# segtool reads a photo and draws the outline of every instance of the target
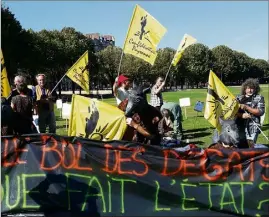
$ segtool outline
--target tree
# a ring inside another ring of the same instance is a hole
[[[183,60],[182,62],[182,58],[177,65],[176,68],[177,69],[175,75],[175,79],[181,87],[181,90],[183,90],[184,84],[185,84],[187,79],[189,76],[188,77],[188,72],[186,68],[185,62],[185,65]]]
[[[145,61],[132,55],[128,54],[126,54],[123,58],[122,62],[121,71],[132,79],[136,80],[137,81],[141,81],[148,80],[148,76],[150,72],[150,64],[149,64]]]
[[[238,83],[240,83],[251,75],[251,66],[252,62],[251,58],[246,55],[246,54],[241,52],[233,51],[234,53],[234,57],[236,58],[237,64],[237,68],[236,72],[231,75],[230,77],[230,81],[235,81]]]
[[[184,70],[185,74],[184,74],[189,82],[197,85],[197,89],[200,82],[206,83],[205,82],[207,81],[210,69],[212,68],[212,53],[210,49],[206,46],[202,44],[198,43],[187,47],[182,56],[182,58],[179,64],[184,66],[180,66],[182,67],[180,68]]]
[[[39,48],[39,39],[36,33],[31,29],[24,31],[24,41],[23,46],[26,48],[24,48],[22,53],[23,53],[25,58],[22,58],[20,62],[18,63],[18,67],[21,75],[21,71],[27,78],[28,76],[29,81],[35,81],[35,75],[41,71],[43,70],[39,69],[45,64],[42,51],[42,50],[37,48]]]
[[[84,52],[88,50],[89,54],[90,72],[94,71],[93,69],[97,62],[93,52],[93,46],[92,41],[83,35],[82,33],[78,32],[73,28],[65,27],[61,31],[53,30],[54,31],[41,30],[40,32],[36,32],[30,31],[33,41],[33,51],[36,55],[31,59],[35,62],[39,62],[36,71],[45,73],[48,77],[48,82],[54,85],[62,78],[67,71],[79,58]],[[59,91],[61,91],[61,83],[59,86]],[[75,84],[73,84],[73,91],[75,87]]]
[[[158,49],[157,54],[157,56],[155,62],[150,71],[151,71],[149,78],[151,82],[155,82],[155,81],[158,76],[162,76],[165,77],[167,73],[174,56],[176,51],[174,49],[170,48],[164,48],[162,49]],[[175,68],[176,67],[172,66],[171,67],[167,81],[170,81],[171,78],[173,78],[175,72]]]
[[[97,53],[99,69],[99,72],[102,76],[112,87],[113,85],[116,77],[117,77],[120,60],[122,49],[118,47],[110,46],[109,46],[104,49],[100,51]]]
[[[264,78],[268,79],[269,77],[269,63],[266,61],[262,59],[252,59],[251,72],[252,77],[263,79]]]
[[[65,27],[61,30],[54,30],[52,31],[44,30],[36,32],[30,29],[26,31],[22,27],[11,11],[2,5],[1,8],[2,23],[1,27],[2,47],[9,78],[13,77],[17,73],[23,73],[34,81],[34,76],[38,73],[46,73],[51,82],[55,85],[67,71],[87,49],[89,52],[89,67],[91,79],[91,83],[108,83],[112,86],[117,75],[122,49],[118,47],[110,46],[94,54],[94,46],[91,39],[88,38],[74,28],[69,27]],[[241,52],[234,51],[226,46],[222,45],[215,47],[210,51],[207,46],[200,44],[194,44],[185,50],[180,61],[176,67],[172,66],[167,80],[167,84],[180,82],[182,87],[185,81],[198,85],[199,82],[206,82],[208,77],[208,73],[211,68],[223,81],[235,81],[239,82],[249,77],[269,78],[269,64],[265,60],[257,59],[253,59]],[[157,76],[165,76],[168,71],[172,60],[175,54],[175,50],[171,48],[164,48],[157,51],[158,55],[153,66],[141,59],[128,54],[124,55],[121,64],[121,73],[125,74],[132,78],[143,82],[147,81],[154,83]],[[58,89],[61,90],[61,84]]]
[[[213,71],[219,76],[221,80],[226,81],[224,80],[228,81],[232,76],[232,74],[237,72],[238,70],[238,62],[236,57],[234,54],[233,50],[224,45],[220,45],[212,49],[213,59]]]
[[[23,52],[23,40],[24,32],[19,21],[16,19],[14,14],[10,11],[8,7],[7,8],[2,5],[1,6],[1,42],[2,50],[9,78],[13,77],[17,72],[18,67],[18,63],[20,62],[24,55]]]

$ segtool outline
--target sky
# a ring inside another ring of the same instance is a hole
[[[115,37],[116,45],[122,47],[125,39],[135,5],[138,4],[159,21],[167,30],[165,35],[160,42],[157,48],[162,48],[169,47],[177,49],[182,38],[185,33],[191,35],[197,39],[199,43],[202,43],[210,48],[220,45],[225,45],[235,50],[246,53],[250,57],[268,60],[268,1],[209,1],[205,2],[187,1],[4,1],[4,5],[8,6],[17,19],[26,30],[30,28],[35,31],[39,31],[43,29],[52,30],[56,29],[60,30],[64,27],[73,27],[84,34],[89,33],[111,34]]]

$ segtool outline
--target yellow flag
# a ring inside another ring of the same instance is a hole
[[[208,84],[208,88],[206,101],[204,117],[215,127],[220,131],[221,130],[221,126],[219,122],[219,118],[221,118],[225,120],[233,119],[238,111],[239,107],[239,104],[236,99],[233,95],[221,81],[212,70],[210,72]]]
[[[176,53],[172,61],[172,63],[175,67],[176,66],[180,59],[181,59],[183,51],[189,46],[195,43],[196,43],[197,39],[196,39],[191,36],[187,34],[186,33],[181,41]]]
[[[157,54],[157,47],[161,39],[164,35],[166,33],[166,29],[153,17],[146,11],[138,5],[136,5],[133,14],[128,31],[123,50],[124,53],[132,54],[133,55],[144,60],[152,65],[154,64]]]
[[[123,111],[114,106],[108,104],[104,102],[77,95],[72,95],[71,115],[69,125],[68,136],[81,136],[85,138],[90,138],[90,139],[106,141],[113,140],[121,140],[127,128],[125,115]]]
[[[72,80],[80,86],[87,92],[89,93],[89,79],[88,60],[88,51],[86,51],[77,61],[67,72],[66,75]]]
[[[10,85],[7,77],[7,71],[5,65],[4,59],[2,51],[2,48],[1,51],[1,97],[8,97],[11,91]]]

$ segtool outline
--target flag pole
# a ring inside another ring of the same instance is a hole
[[[118,77],[119,77],[121,66],[121,64],[124,52],[123,53],[123,49],[122,52],[119,65],[118,72]]]
[[[129,34],[130,28],[133,22],[134,16],[138,5],[136,5],[134,10],[133,11],[133,12],[130,23],[129,24],[129,28],[128,28],[124,43],[122,50],[122,52],[119,65],[118,72],[118,78],[119,76],[121,66],[122,58],[123,58],[124,50],[126,42],[127,39]]]
[[[62,77],[55,86],[51,92],[52,93],[63,79],[66,75],[66,72],[63,77],[62,75]]]
[[[268,141],[269,141],[268,137],[267,137],[258,125],[252,118],[251,119],[253,123],[260,131],[267,140]],[[246,111],[244,112],[247,114],[248,114]]]
[[[177,50],[171,62],[168,70],[166,74],[165,80],[164,80],[166,83],[166,80],[170,71],[171,68],[174,60],[177,53]],[[180,59],[179,59],[175,66],[180,62]]]
[[[173,60],[172,60],[168,70],[166,74],[166,76],[164,82],[166,82],[167,77],[169,73],[172,66],[172,64]]]
[[[268,138],[261,129],[257,124],[257,123],[254,122],[253,119],[252,120],[254,124],[260,131],[266,139],[268,142],[269,140]]]

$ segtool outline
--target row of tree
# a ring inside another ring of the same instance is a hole
[[[2,19],[1,32],[2,48],[8,73],[10,80],[16,74],[20,73],[25,74],[33,83],[34,77],[37,73],[46,73],[54,85],[85,51],[89,49],[89,56],[91,80],[93,84],[112,85],[117,75],[122,49],[115,46],[110,46],[98,52],[95,52],[92,40],[87,37],[73,28],[66,27],[59,31],[55,30],[50,31],[44,30],[38,32],[23,29],[19,22],[8,8],[1,6],[1,12]],[[244,53],[238,52],[223,45],[210,49],[203,44],[197,43],[187,48],[177,66],[171,68],[167,82],[174,86],[187,84],[196,85],[207,83],[210,68],[226,83],[240,83],[245,79],[249,77],[255,77],[259,78],[263,81],[269,78],[269,63],[264,60],[251,58]],[[158,49],[158,55],[153,66],[140,59],[130,55],[124,55],[121,67],[121,72],[140,81],[153,83],[157,76],[165,76],[172,60],[175,54],[176,50],[171,48]],[[65,82],[71,82],[70,80]]]

